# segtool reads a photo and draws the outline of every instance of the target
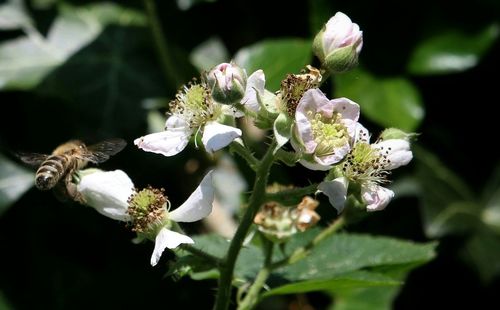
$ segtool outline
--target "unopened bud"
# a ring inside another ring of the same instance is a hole
[[[224,104],[232,104],[239,103],[245,93],[247,79],[247,75],[244,69],[241,68],[233,63],[222,63],[213,68],[207,75],[207,82],[211,90],[213,99],[218,102]]]

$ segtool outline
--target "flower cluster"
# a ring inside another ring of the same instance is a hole
[[[321,193],[327,195],[330,203],[340,214],[351,197],[371,211],[383,210],[395,195],[387,186],[391,171],[410,162],[412,158],[410,143],[412,135],[393,128],[385,130],[374,142],[370,142],[370,133],[360,122],[360,105],[346,97],[329,99],[319,87],[326,77],[350,70],[356,65],[363,43],[362,31],[344,14],[339,12],[332,17],[314,39],[313,49],[322,64],[320,69],[308,65],[300,74],[289,74],[282,80],[280,90],[275,93],[266,90],[264,71],[258,70],[248,76],[245,70],[233,62],[219,64],[196,80],[182,87],[170,103],[164,131],[149,134],[136,139],[133,143],[140,149],[169,157],[181,153],[193,138],[195,146],[199,137],[207,153],[211,154],[233,144],[233,151],[242,156],[256,173],[256,184],[251,195],[260,197],[250,200],[250,214],[261,233],[275,242],[284,242],[292,235],[312,227],[320,218],[315,210],[319,202],[306,195]],[[94,169],[80,171],[77,188],[84,202],[110,218],[128,223],[140,240],[147,239],[156,242],[150,264],[156,265],[163,251],[195,242],[183,233],[177,223],[199,221],[211,212],[215,193],[211,171],[205,176],[198,187],[184,204],[172,211],[164,190],[150,187],[140,190],[136,189],[128,176],[121,170],[106,172]],[[265,190],[270,167],[277,159],[289,165],[299,164],[309,169],[323,172],[325,176],[323,181],[294,201],[302,200],[297,206],[268,198],[288,189]],[[246,117],[261,129],[272,130],[274,137],[268,152],[260,162],[240,138],[244,133],[235,125],[240,117]],[[236,188],[231,184],[225,184],[226,189]]]

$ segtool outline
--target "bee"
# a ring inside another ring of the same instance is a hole
[[[126,146],[126,142],[122,139],[109,139],[87,147],[81,140],[72,140],[60,145],[53,151],[51,155],[35,153],[19,153],[18,156],[22,161],[30,165],[38,168],[35,175],[35,186],[40,190],[44,191],[52,189],[56,189],[56,195],[63,200],[67,197],[79,202],[83,201],[76,189],[76,185],[72,181],[76,171],[84,168],[90,162],[96,164],[101,163],[109,159],[109,157],[118,153]]]

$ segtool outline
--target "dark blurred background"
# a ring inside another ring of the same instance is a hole
[[[176,69],[172,75],[164,75],[149,29],[123,12],[123,17],[101,17],[102,29],[89,35],[87,42],[54,66],[54,57],[38,63],[45,51],[21,52],[5,44],[25,35],[27,27],[4,27],[0,33],[0,101],[3,105],[0,124],[0,159],[25,168],[13,154],[17,151],[50,153],[55,146],[74,137],[93,142],[110,137],[121,137],[130,142],[126,149],[100,167],[104,169],[124,169],[139,188],[149,184],[165,188],[173,205],[181,204],[214,161],[192,146],[181,156],[167,158],[138,150],[131,141],[148,132],[150,111],[165,113],[165,105],[144,104],[146,98],[161,103],[172,99],[179,84],[172,80],[172,76],[184,84],[199,73],[190,61],[190,55],[200,43],[216,36],[223,43],[230,57],[244,47],[266,39],[291,38],[311,39],[324,22],[337,11],[345,12],[364,30],[364,46],[360,58],[361,67],[378,79],[403,78],[418,91],[418,101],[426,115],[412,122],[412,130],[419,133],[417,159],[393,177],[407,182],[396,183],[402,194],[383,212],[373,214],[345,229],[418,241],[439,240],[438,255],[433,261],[411,272],[393,304],[394,309],[453,308],[494,308],[500,288],[500,237],[493,228],[499,222],[483,221],[489,193],[483,191],[487,184],[496,192],[494,177],[500,159],[496,150],[498,87],[500,2],[491,0],[460,3],[445,1],[350,1],[300,1],[293,3],[254,0],[180,1],[156,1],[168,48]],[[152,308],[157,307],[210,309],[215,295],[216,281],[195,281],[184,278],[177,282],[165,276],[172,253],[166,253],[156,268],[148,266],[153,243],[131,244],[133,234],[123,225],[76,204],[60,204],[52,194],[30,188],[9,198],[4,184],[10,172],[1,173],[0,184],[0,309]],[[449,51],[467,53],[476,57],[472,65],[435,72],[412,64],[416,50],[429,38],[451,34],[459,37]],[[72,14],[72,8],[87,5],[90,1],[39,1],[25,1],[27,10],[40,34],[47,35],[60,14],[69,16],[62,29],[79,29],[80,23]],[[274,169],[272,178],[304,185],[323,177],[301,168],[291,169],[279,165]],[[293,296],[281,297],[263,307],[282,308],[298,299],[305,300],[316,309],[329,309],[332,300],[321,292],[299,297]],[[436,231],[436,214],[458,203],[470,205],[472,216],[455,218]],[[375,133],[388,124],[371,115],[362,120]],[[142,1],[116,1],[120,6],[144,12]],[[342,82],[325,85],[325,90],[343,95]],[[30,59],[37,66],[53,66],[50,72],[24,69],[31,66]],[[200,224],[185,226],[187,232],[196,233],[201,229]],[[471,194],[469,200],[457,182],[464,185]],[[428,194],[428,186],[435,187],[437,195]],[[250,172],[235,158],[244,173]],[[193,3],[187,10],[179,9],[186,4]],[[72,41],[71,34],[60,39]],[[285,49],[279,57],[287,58]],[[198,169],[189,168],[194,161]]]

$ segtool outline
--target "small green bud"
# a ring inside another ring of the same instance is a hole
[[[407,133],[399,129],[395,128],[386,128],[380,135],[380,140],[401,139],[409,142],[419,134],[413,133]]]
[[[222,63],[213,68],[207,75],[207,82],[211,91],[213,99],[218,103],[232,105],[240,102],[244,95],[247,81],[247,75],[244,69],[241,68],[233,63]]]
[[[361,50],[363,43],[363,39],[362,32],[357,24],[352,22],[348,16],[338,11],[326,24],[320,32],[316,36],[313,42],[313,50],[316,56],[320,59],[323,67],[333,73],[341,73],[349,70],[356,66],[358,62],[358,56]]]

